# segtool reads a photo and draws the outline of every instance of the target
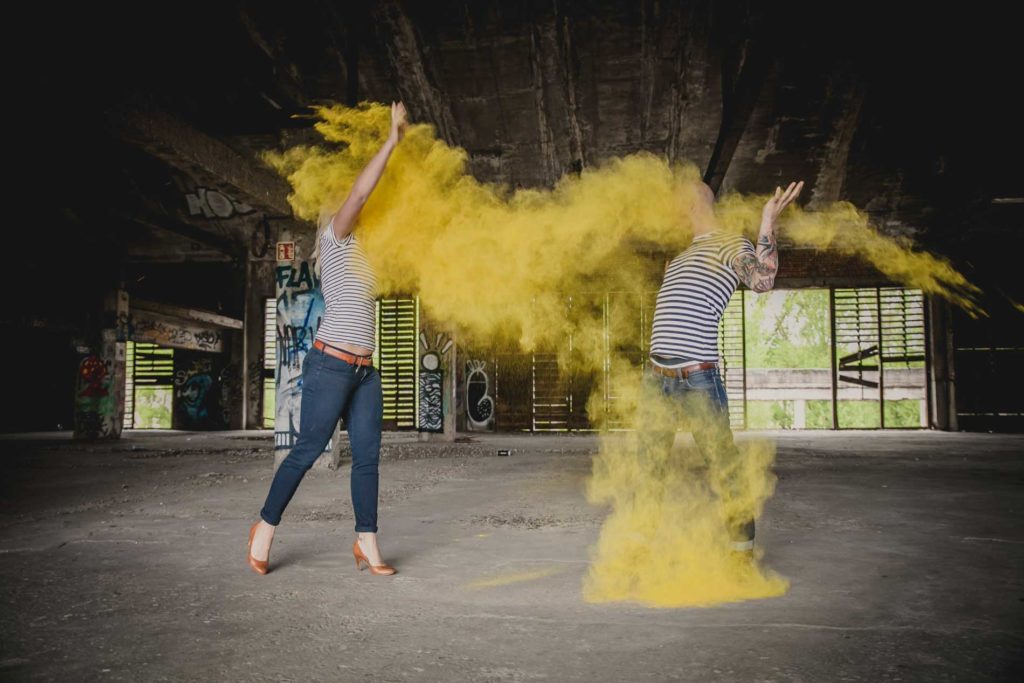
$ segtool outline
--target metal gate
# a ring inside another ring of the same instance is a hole
[[[383,429],[416,429],[418,384],[417,377],[418,298],[378,299],[377,316],[378,342],[374,360],[381,376],[383,399]]]
[[[737,289],[731,297],[720,321],[719,330],[719,349],[723,380],[728,398],[728,404],[731,424],[734,429],[746,429],[746,386],[745,319],[745,290]]]
[[[126,371],[125,404],[123,427],[127,429],[135,428],[136,388],[163,390],[173,394],[174,376],[174,349],[162,347],[152,343],[127,341],[126,346]]]
[[[886,429],[886,370],[908,370],[920,368],[923,380],[926,351],[923,292],[897,287],[876,287],[872,288],[834,288],[830,290],[830,313],[832,328],[832,352],[833,364],[832,411],[833,429],[843,428],[839,413],[839,391],[842,386],[860,386],[864,399],[878,402],[877,427]]]

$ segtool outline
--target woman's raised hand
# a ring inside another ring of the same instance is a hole
[[[402,138],[408,125],[407,113],[403,103],[399,102],[392,102],[391,107],[391,130],[390,135],[397,141]]]

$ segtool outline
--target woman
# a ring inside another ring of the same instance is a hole
[[[357,178],[340,211],[320,222],[314,254],[326,308],[312,347],[303,360],[299,437],[288,456],[277,469],[260,517],[250,529],[248,563],[256,573],[267,574],[270,547],[282,514],[304,476],[328,444],[340,416],[344,418],[352,449],[351,490],[357,537],[352,547],[358,569],[364,564],[376,575],[392,575],[396,570],[382,561],[377,541],[378,470],[382,417],[381,377],[372,364],[376,327],[375,275],[353,232],[357,217],[380,178],[390,156],[407,126],[405,109],[402,103],[392,103],[390,136]]]

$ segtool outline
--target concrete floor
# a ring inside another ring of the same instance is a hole
[[[263,502],[272,474],[269,436],[258,433],[203,434],[135,432],[116,443],[82,444],[47,436],[2,439],[6,471],[2,480],[0,675],[3,680],[646,681],[935,681],[1024,680],[1024,440],[1022,436],[918,432],[778,433],[778,487],[758,527],[767,565],[791,579],[791,591],[781,598],[694,609],[653,609],[634,604],[586,604],[580,586],[604,511],[586,504],[582,487],[597,445],[595,437],[496,435],[456,444],[417,444],[412,435],[387,435],[381,493],[381,538],[386,557],[401,571],[396,577],[374,577],[354,569],[347,469],[311,471],[286,513],[271,553],[271,574],[259,577],[244,564],[247,531]],[[490,580],[531,573],[538,578],[488,587]],[[498,448],[513,448],[512,457],[497,457]]]

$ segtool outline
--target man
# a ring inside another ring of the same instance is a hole
[[[740,281],[757,293],[772,289],[778,265],[775,231],[776,222],[783,209],[799,195],[804,183],[791,183],[784,192],[779,186],[763,208],[757,247],[741,235],[721,231],[714,212],[714,191],[700,182],[690,214],[694,237],[691,245],[667,264],[664,279],[658,294],[653,322],[649,364],[644,374],[639,416],[640,449],[653,464],[666,457],[672,445],[679,418],[687,418],[695,441],[709,463],[711,485],[727,503],[745,499],[735,488],[742,485],[736,476],[739,455],[730,429],[727,398],[718,368],[718,325],[730,298]],[[752,512],[726,506],[730,538],[735,551],[752,555],[755,528]]]

